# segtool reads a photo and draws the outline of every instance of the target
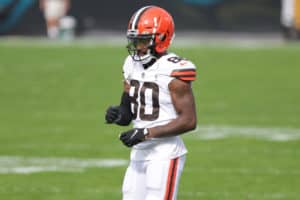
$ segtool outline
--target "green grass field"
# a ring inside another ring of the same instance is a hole
[[[118,134],[128,127],[109,126],[104,123],[104,114],[107,107],[112,104],[118,104],[122,88],[122,65],[127,52],[123,46],[79,45],[60,45],[32,44],[35,42],[6,42],[0,41],[0,200],[121,200],[121,185],[130,151],[118,141]],[[170,50],[193,61],[197,66],[197,81],[192,84],[197,105],[198,121],[198,130],[182,136],[189,151],[178,194],[178,200],[193,200],[197,199],[214,200],[296,200],[300,198],[300,47],[296,45],[283,45],[275,47],[244,48],[238,47],[175,47]]]

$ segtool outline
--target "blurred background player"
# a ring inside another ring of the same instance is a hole
[[[127,35],[128,43],[127,47],[130,55],[127,57],[123,66],[124,84],[124,90],[120,106],[109,107],[106,113],[106,119],[107,123],[114,123],[120,125],[129,125],[132,120],[134,128],[120,134],[120,139],[126,147],[132,147],[131,151],[130,162],[125,175],[123,185],[123,200],[160,200],[164,199],[171,200],[176,199],[179,181],[185,162],[185,157],[187,150],[182,140],[179,135],[194,129],[196,126],[196,117],[195,104],[191,82],[196,79],[196,68],[193,63],[185,59],[179,57],[173,53],[168,53],[167,50],[174,36],[174,24],[172,16],[165,10],[156,6],[149,6],[139,9],[131,18],[128,26]]]
[[[47,32],[48,37],[52,39],[54,39],[58,37],[59,35],[60,19],[64,17],[67,13],[70,7],[70,0],[40,0],[40,9],[43,11],[46,22]]]
[[[281,25],[284,36],[287,39],[299,39],[300,37],[300,0],[282,0],[281,3]]]

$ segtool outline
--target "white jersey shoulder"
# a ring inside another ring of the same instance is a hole
[[[171,53],[162,57],[158,60],[160,68],[159,71],[164,74],[171,77],[176,78],[187,81],[191,81],[195,80],[196,76],[196,66],[190,61],[184,58],[182,58],[173,53]]]
[[[190,61],[184,58],[182,58],[173,53],[170,53],[158,59],[156,63],[152,66],[156,69],[156,74],[158,74],[175,78],[186,81],[194,81],[196,78],[196,66]],[[134,72],[136,70],[142,67],[142,65],[138,62],[134,61],[131,57],[132,56],[128,56],[125,60],[123,67],[123,73],[125,80],[129,80]]]

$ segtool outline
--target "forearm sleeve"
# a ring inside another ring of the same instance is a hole
[[[132,120],[133,115],[131,111],[131,103],[129,94],[125,92],[124,91],[121,98],[121,102],[119,107],[120,115],[119,119],[115,122],[117,124],[122,126],[126,126],[129,125]]]

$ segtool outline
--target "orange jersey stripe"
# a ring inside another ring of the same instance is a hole
[[[180,80],[188,81],[192,81],[196,80],[196,77],[179,77]]]
[[[179,159],[177,158],[172,160],[171,159],[168,175],[168,179],[166,187],[166,191],[165,195],[164,200],[172,200],[173,198],[174,192],[176,181],[177,175],[178,161]]]
[[[171,76],[175,76],[188,75],[196,75],[196,72],[194,71],[184,71],[180,72],[176,71],[174,72],[173,73],[172,71]]]
[[[171,76],[173,74],[188,73],[196,73],[196,70],[192,68],[190,68],[188,69],[174,70],[172,71]]]

